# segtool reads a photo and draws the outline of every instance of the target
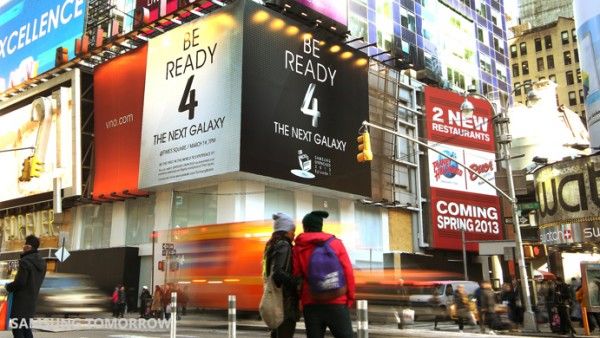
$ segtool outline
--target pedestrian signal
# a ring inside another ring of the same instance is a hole
[[[357,161],[361,163],[363,162],[370,161],[373,159],[373,154],[371,148],[370,137],[369,132],[365,131],[357,138],[358,144],[358,148],[359,152],[357,155]]]
[[[158,262],[158,270],[160,271],[164,271],[165,269],[165,262],[162,260]]]
[[[39,160],[36,155],[32,155],[34,156],[29,157],[30,165],[30,177],[40,177],[41,174],[44,170],[44,163]]]
[[[31,160],[30,162],[31,157],[29,157],[25,159],[23,163],[23,167],[21,176],[19,177],[19,181],[23,182],[32,180],[31,179]]]

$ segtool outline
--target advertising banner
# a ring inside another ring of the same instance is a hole
[[[330,44],[316,36],[303,31],[300,25],[277,13],[265,11],[261,6],[248,2],[248,20],[246,24],[243,65],[243,117],[241,170],[248,172],[365,196],[371,196],[370,177],[370,165],[356,162],[358,130],[363,120],[368,120],[367,60],[365,55],[341,45]]]
[[[535,172],[535,189],[538,201],[540,205],[539,212],[539,225],[563,224],[583,221],[592,218],[597,218],[600,213],[600,155],[591,156],[558,162],[541,168]]]
[[[170,183],[186,181],[239,170],[240,136],[241,78],[242,30],[240,11],[234,10],[244,2],[237,2],[218,12],[181,26],[149,41],[141,142],[139,185],[141,189]]]
[[[0,115],[0,150],[6,150],[30,147],[36,149],[35,154],[44,165],[44,170],[39,177],[34,177],[29,181],[20,181],[19,178],[22,174],[24,161],[33,154],[33,150],[8,151],[0,153],[0,161],[2,165],[0,169],[0,202],[53,191],[53,178],[56,174],[56,167],[62,168],[62,185],[68,195],[80,190],[74,183],[74,168],[79,168],[79,158],[74,158],[76,141],[78,129],[74,124],[75,118],[74,100],[79,98],[72,98],[70,87],[57,88],[51,95],[43,97],[34,97],[14,104],[14,111],[9,107],[1,111],[6,113]],[[36,121],[31,121],[33,115]]]
[[[451,157],[450,159],[430,149],[428,153],[429,173],[429,181],[431,189],[432,225],[432,248],[459,250],[462,246],[461,239],[461,231],[465,231],[467,240],[502,240],[504,233],[500,213],[500,202],[495,189],[477,176],[458,164],[460,162],[495,185],[495,174],[496,170],[495,157],[494,132],[492,121],[492,108],[485,101],[468,98],[476,107],[472,116],[465,116],[460,111],[460,107],[464,100],[463,96],[452,92],[426,86],[425,93],[426,116],[429,146]],[[471,243],[466,249],[473,251],[478,250],[477,245]]]
[[[475,175],[466,170],[455,162],[429,149],[429,162],[430,186],[434,187],[460,191],[490,195],[496,195],[496,190],[488,184]],[[495,174],[496,169],[494,153],[479,151],[471,149],[444,145],[431,142],[428,144],[435,149],[453,158],[457,161],[466,165],[471,169],[495,185]]]
[[[83,34],[86,9],[86,0],[6,0],[0,2],[0,93],[6,90],[55,67],[55,56],[57,47],[66,47],[69,52],[69,59],[74,58],[74,41]]]
[[[465,241],[484,240],[503,240],[503,230],[500,218],[501,216],[499,199],[495,196],[478,195],[443,189],[431,188],[433,240],[436,248],[455,250],[461,248],[461,231],[465,231]],[[467,251],[478,251],[477,243],[467,243]]]
[[[94,113],[95,159],[95,170],[93,196],[97,197],[103,194],[109,197],[112,192],[120,194],[125,190],[135,192],[138,188],[138,180],[141,128],[142,124],[146,68],[147,46],[144,46],[112,60],[97,67],[94,73],[94,96],[95,100]]]
[[[314,10],[315,11],[340,23],[347,26],[348,7],[348,1],[344,0],[331,1],[329,0],[296,0],[296,2]]]
[[[431,87],[426,87],[425,102],[428,112],[427,117],[428,139],[432,141],[491,152],[495,152],[494,137],[494,131],[493,124],[491,120],[492,114],[492,108],[488,103],[480,99],[469,97],[469,101],[472,102],[475,108],[472,116],[466,116],[461,113],[460,108],[464,100],[463,96],[449,91]]]
[[[600,66],[599,62],[600,54],[600,2],[596,1],[582,0],[574,0],[573,4],[575,23],[577,27],[577,33],[579,57],[581,61],[582,76],[584,89],[586,114],[591,146],[596,151],[600,151]]]

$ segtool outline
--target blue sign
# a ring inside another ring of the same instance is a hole
[[[0,2],[0,93],[4,91],[55,67],[55,56],[57,47],[66,47],[69,52],[69,59],[74,58],[74,41],[83,34],[86,11],[86,0],[6,0]]]

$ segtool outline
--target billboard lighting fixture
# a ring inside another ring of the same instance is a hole
[[[176,24],[181,25],[182,23],[181,21],[175,18],[172,18],[171,21]]]
[[[226,4],[221,1],[217,0],[211,0],[211,2],[222,7],[226,6],[224,5]]]
[[[284,7],[287,8],[291,8],[291,6],[290,5],[286,3],[285,5],[284,3]]]
[[[141,35],[137,35],[138,38],[142,40],[146,41],[150,40],[145,36]]]
[[[319,19],[314,20],[318,23],[316,24],[320,24],[323,22]]]
[[[165,30],[158,26],[153,27],[160,32],[163,33],[165,32]]]
[[[302,16],[307,17],[307,13],[303,12],[301,12],[301,14]]]
[[[190,14],[191,13],[199,17],[205,16],[205,14],[200,12],[196,10],[190,10]]]
[[[362,37],[360,37],[346,41],[346,42],[343,43],[346,44],[347,44],[358,41],[363,41],[364,43],[364,37],[360,36]]]
[[[335,31],[338,29],[334,26],[331,26],[330,28]]]
[[[372,55],[369,56],[372,58],[382,55],[391,53],[391,50],[386,50],[388,51],[385,51]]]

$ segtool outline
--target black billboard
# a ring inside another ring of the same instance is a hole
[[[246,172],[367,196],[371,195],[370,164],[358,163],[356,159],[358,130],[363,120],[368,120],[368,64],[366,55],[338,43],[327,41],[291,19],[247,1],[245,13],[242,76],[242,117],[240,170]]]

